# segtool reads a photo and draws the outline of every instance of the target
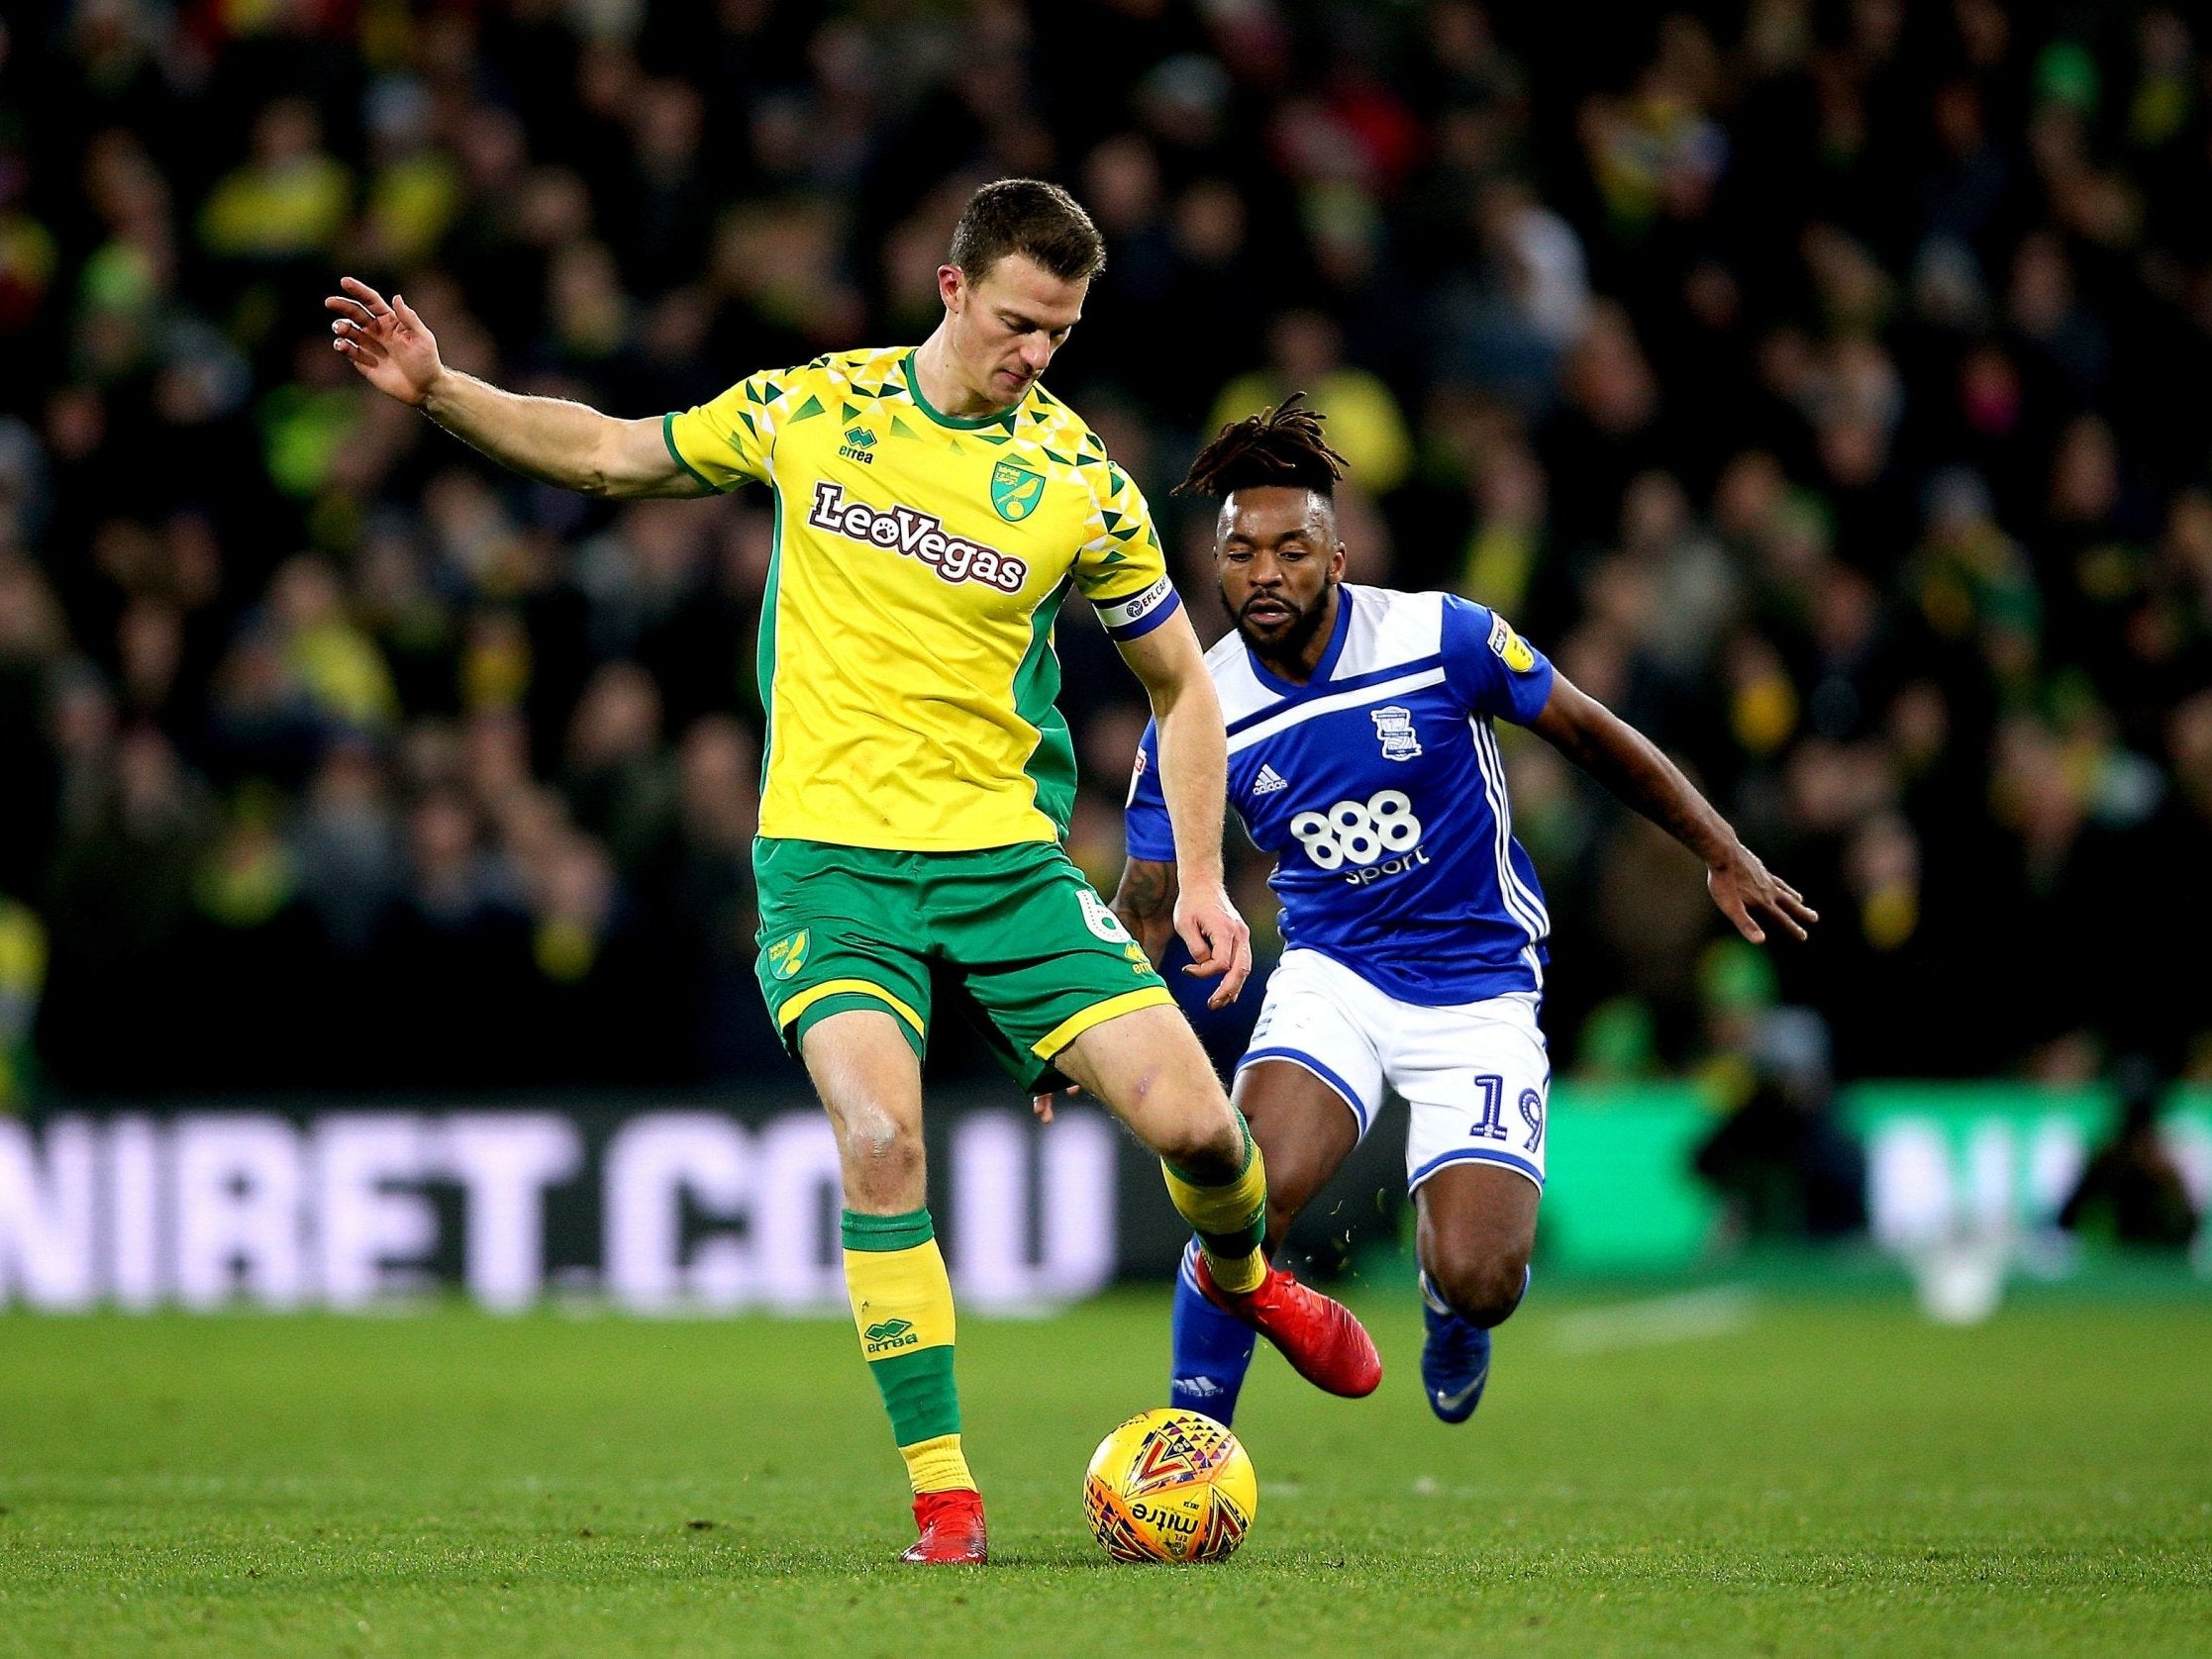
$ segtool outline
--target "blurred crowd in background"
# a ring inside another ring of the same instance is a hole
[[[354,380],[319,304],[342,270],[405,293],[459,368],[633,417],[691,405],[755,368],[928,334],[951,223],[975,183],[1013,173],[1064,181],[1099,221],[1110,260],[1051,377],[1149,492],[1204,635],[1220,633],[1204,513],[1166,494],[1215,425],[1303,388],[1353,465],[1342,513],[1356,580],[1458,590],[1504,611],[1573,678],[1664,744],[1825,917],[1813,945],[1760,951],[1725,936],[1694,861],[1528,739],[1509,750],[1518,830],[1543,873],[1557,929],[1546,1023],[1562,1072],[1620,1079],[1708,1068],[1750,1095],[1763,1043],[1839,1075],[2093,1075],[2122,1053],[2212,1075],[2212,40],[2181,7],[1779,0],[1651,10],[1277,0],[873,1],[830,8],[784,0],[76,0],[0,23],[0,1092],[698,1083],[788,1073],[753,988],[754,639],[771,528],[764,497],[607,507],[509,477]],[[1142,696],[1079,607],[1058,636],[1086,777],[1071,850],[1110,891]],[[1273,946],[1262,858],[1239,844],[1235,890]],[[980,1050],[948,1026],[932,1066],[959,1073]]]

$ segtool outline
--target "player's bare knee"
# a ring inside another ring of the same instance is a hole
[[[1217,1112],[1201,1102],[1193,1102],[1186,1110],[1176,1113],[1161,1132],[1155,1148],[1167,1162],[1206,1181],[1234,1179],[1243,1164],[1244,1136],[1235,1115],[1223,1103]]]
[[[1528,1253],[1524,1250],[1501,1250],[1468,1245],[1440,1247],[1427,1267],[1430,1282],[1438,1295],[1459,1316],[1475,1325],[1487,1328],[1504,1322],[1518,1307],[1526,1284]]]
[[[846,1109],[838,1118],[845,1156],[850,1164],[865,1172],[871,1181],[896,1181],[921,1169],[925,1146],[918,1128],[871,1105]]]

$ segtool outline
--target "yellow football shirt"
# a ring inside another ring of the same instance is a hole
[[[663,434],[673,459],[710,490],[762,481],[774,494],[775,541],[761,623],[757,672],[767,723],[759,833],[896,850],[958,851],[1064,838],[1074,798],[1075,759],[1066,725],[1055,705],[1061,681],[1051,631],[1070,585],[1096,606],[1110,635],[1127,641],[1163,623],[1179,606],[1145,498],[1082,421],[1038,384],[1002,416],[967,421],[937,413],[921,395],[911,348],[831,353],[802,367],[754,374],[703,406],[664,417]]]

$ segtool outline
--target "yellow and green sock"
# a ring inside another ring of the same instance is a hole
[[[1215,1283],[1234,1295],[1257,1289],[1267,1270],[1261,1248],[1266,1222],[1266,1184],[1263,1159],[1241,1114],[1237,1116],[1245,1153],[1239,1173],[1223,1181],[1208,1184],[1162,1160],[1164,1179],[1175,1208],[1195,1231]]]
[[[881,1396],[915,1494],[975,1487],[961,1448],[959,1411],[955,1376],[955,1313],[950,1281],[927,1208],[891,1217],[843,1212],[844,1272],[863,1353]]]

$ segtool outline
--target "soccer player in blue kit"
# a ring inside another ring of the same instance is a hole
[[[1712,900],[1748,940],[1762,942],[1769,924],[1800,939],[1817,913],[1746,848],[1728,823],[1652,742],[1576,688],[1497,615],[1460,597],[1346,584],[1333,496],[1344,462],[1323,439],[1320,417],[1294,400],[1229,428],[1197,457],[1179,491],[1221,497],[1214,551],[1221,592],[1236,629],[1206,655],[1228,725],[1229,794],[1256,844],[1278,857],[1272,877],[1284,945],[1233,1091],[1270,1171],[1266,1249],[1359,1142],[1389,1087],[1410,1105],[1407,1158],[1427,1327],[1422,1376],[1430,1408],[1448,1423],[1471,1415],[1487,1380],[1492,1334],[1523,1299],[1543,1181],[1550,1066],[1539,1021],[1550,926],[1535,870],[1514,836],[1494,720],[1529,727],[1702,859]],[[1196,1248],[1186,1251],[1174,1303],[1171,1403],[1229,1422],[1254,1350],[1254,1331],[1225,1311]],[[1152,729],[1141,745],[1127,816],[1128,860],[1112,909],[1156,961],[1170,941],[1177,867]]]

